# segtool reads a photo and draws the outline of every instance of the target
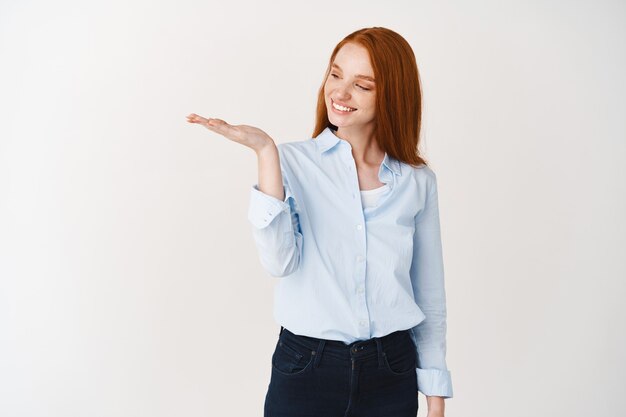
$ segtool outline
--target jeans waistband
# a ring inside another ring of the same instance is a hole
[[[334,356],[348,359],[374,356],[397,344],[406,343],[413,343],[410,334],[410,329],[395,331],[387,335],[364,340],[360,340],[347,344],[342,341],[318,338],[307,336],[294,334],[285,327],[281,326],[279,338],[299,345],[307,349],[314,350],[322,350],[326,353],[330,353]]]

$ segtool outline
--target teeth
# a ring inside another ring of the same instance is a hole
[[[334,107],[339,110],[344,111],[352,111],[357,110],[347,107],[341,106],[337,104],[334,102],[332,102],[333,107]]]

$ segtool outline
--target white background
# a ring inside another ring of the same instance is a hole
[[[340,1],[292,2],[132,1],[0,1],[0,416],[16,416],[261,416],[270,373],[270,359],[280,327],[272,318],[272,288],[277,281],[261,268],[246,216],[251,185],[257,181],[256,157],[251,150],[184,119],[190,113],[261,127],[279,143],[310,138],[317,94],[332,48],[346,35],[365,26],[386,26],[407,38],[416,55],[424,87],[424,151],[438,177],[448,303],[448,366],[453,375],[454,397],[446,401],[446,416],[615,416],[623,413],[625,361],[626,135],[626,4],[619,1]],[[420,393],[420,416],[426,416],[426,398]]]

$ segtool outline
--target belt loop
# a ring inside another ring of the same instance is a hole
[[[281,330],[280,328],[279,336],[282,335],[284,327],[281,325]]]
[[[385,354],[383,350],[382,344],[380,338],[376,337],[375,339],[377,346],[378,355],[379,365],[379,369],[383,367],[384,365],[384,356]]]
[[[325,346],[326,341],[325,339],[321,339],[319,344],[318,346],[318,350],[315,352],[314,353],[316,356],[314,360],[313,367],[314,368],[316,368],[321,358],[322,353]]]

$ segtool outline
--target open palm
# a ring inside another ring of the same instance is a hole
[[[257,151],[269,143],[273,143],[273,141],[267,133],[257,127],[246,125],[231,125],[221,119],[215,118],[205,118],[194,113],[192,113],[186,117],[188,122],[199,124],[214,132],[215,132],[233,141],[251,148]]]

